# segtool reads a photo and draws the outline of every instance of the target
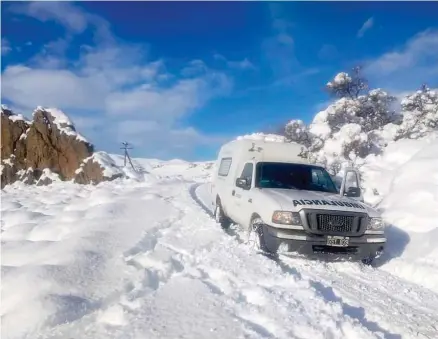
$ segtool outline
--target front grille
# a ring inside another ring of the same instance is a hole
[[[322,232],[339,233],[349,233],[353,231],[354,217],[355,216],[341,215],[321,214],[317,214],[317,229]]]

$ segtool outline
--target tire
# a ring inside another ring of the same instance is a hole
[[[260,251],[271,256],[275,256],[277,251],[272,251],[267,247],[265,239],[263,225],[263,221],[260,217],[256,216],[251,220],[248,231],[248,243],[253,242],[253,247],[254,245],[255,250]]]
[[[223,229],[227,229],[230,227],[231,223],[231,221],[226,215],[222,208],[220,200],[218,200],[216,204],[214,215],[215,219],[216,222],[220,224]]]
[[[362,264],[364,265],[371,266],[373,263],[375,258],[371,256],[372,257],[365,258],[361,260]]]

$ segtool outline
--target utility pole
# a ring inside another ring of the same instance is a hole
[[[130,143],[126,142],[122,142],[123,147],[120,148],[124,150],[124,167],[126,167],[127,160],[127,158],[133,170],[135,171],[134,165],[133,165],[130,157],[128,151],[128,149],[133,149],[133,147],[128,144]]]

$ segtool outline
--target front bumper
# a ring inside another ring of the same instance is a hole
[[[282,251],[283,252],[293,252],[304,255],[307,257],[319,258],[323,257],[327,259],[336,260],[340,259],[355,260],[360,260],[374,258],[380,255],[384,249],[386,241],[384,234],[366,234],[354,237],[350,236],[348,247],[342,247],[326,246],[327,236],[333,234],[322,235],[318,235],[307,232],[303,230],[294,230],[277,228],[267,225],[263,225],[264,242],[268,250],[272,252]]]

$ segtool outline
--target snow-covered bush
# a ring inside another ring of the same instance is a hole
[[[384,148],[390,143],[402,138],[418,138],[430,131],[438,129],[438,91],[423,86],[421,90],[407,96],[401,103],[401,111],[397,106],[397,99],[381,88],[369,89],[367,80],[360,73],[360,68],[356,66],[351,74],[343,72],[337,74],[326,86],[329,93],[337,99],[325,109],[317,113],[312,121],[308,126],[301,120],[291,120],[285,124],[281,132],[286,142],[298,142],[307,148],[306,155],[310,162],[322,164],[335,176],[347,166],[354,166],[359,169],[364,163],[364,159],[371,154],[376,155],[381,154]]]
[[[407,96],[402,100],[401,105],[403,119],[394,140],[398,140],[404,138],[416,139],[423,136],[430,131],[438,129],[438,91],[429,89],[426,85],[423,85],[421,89],[413,94]]]

